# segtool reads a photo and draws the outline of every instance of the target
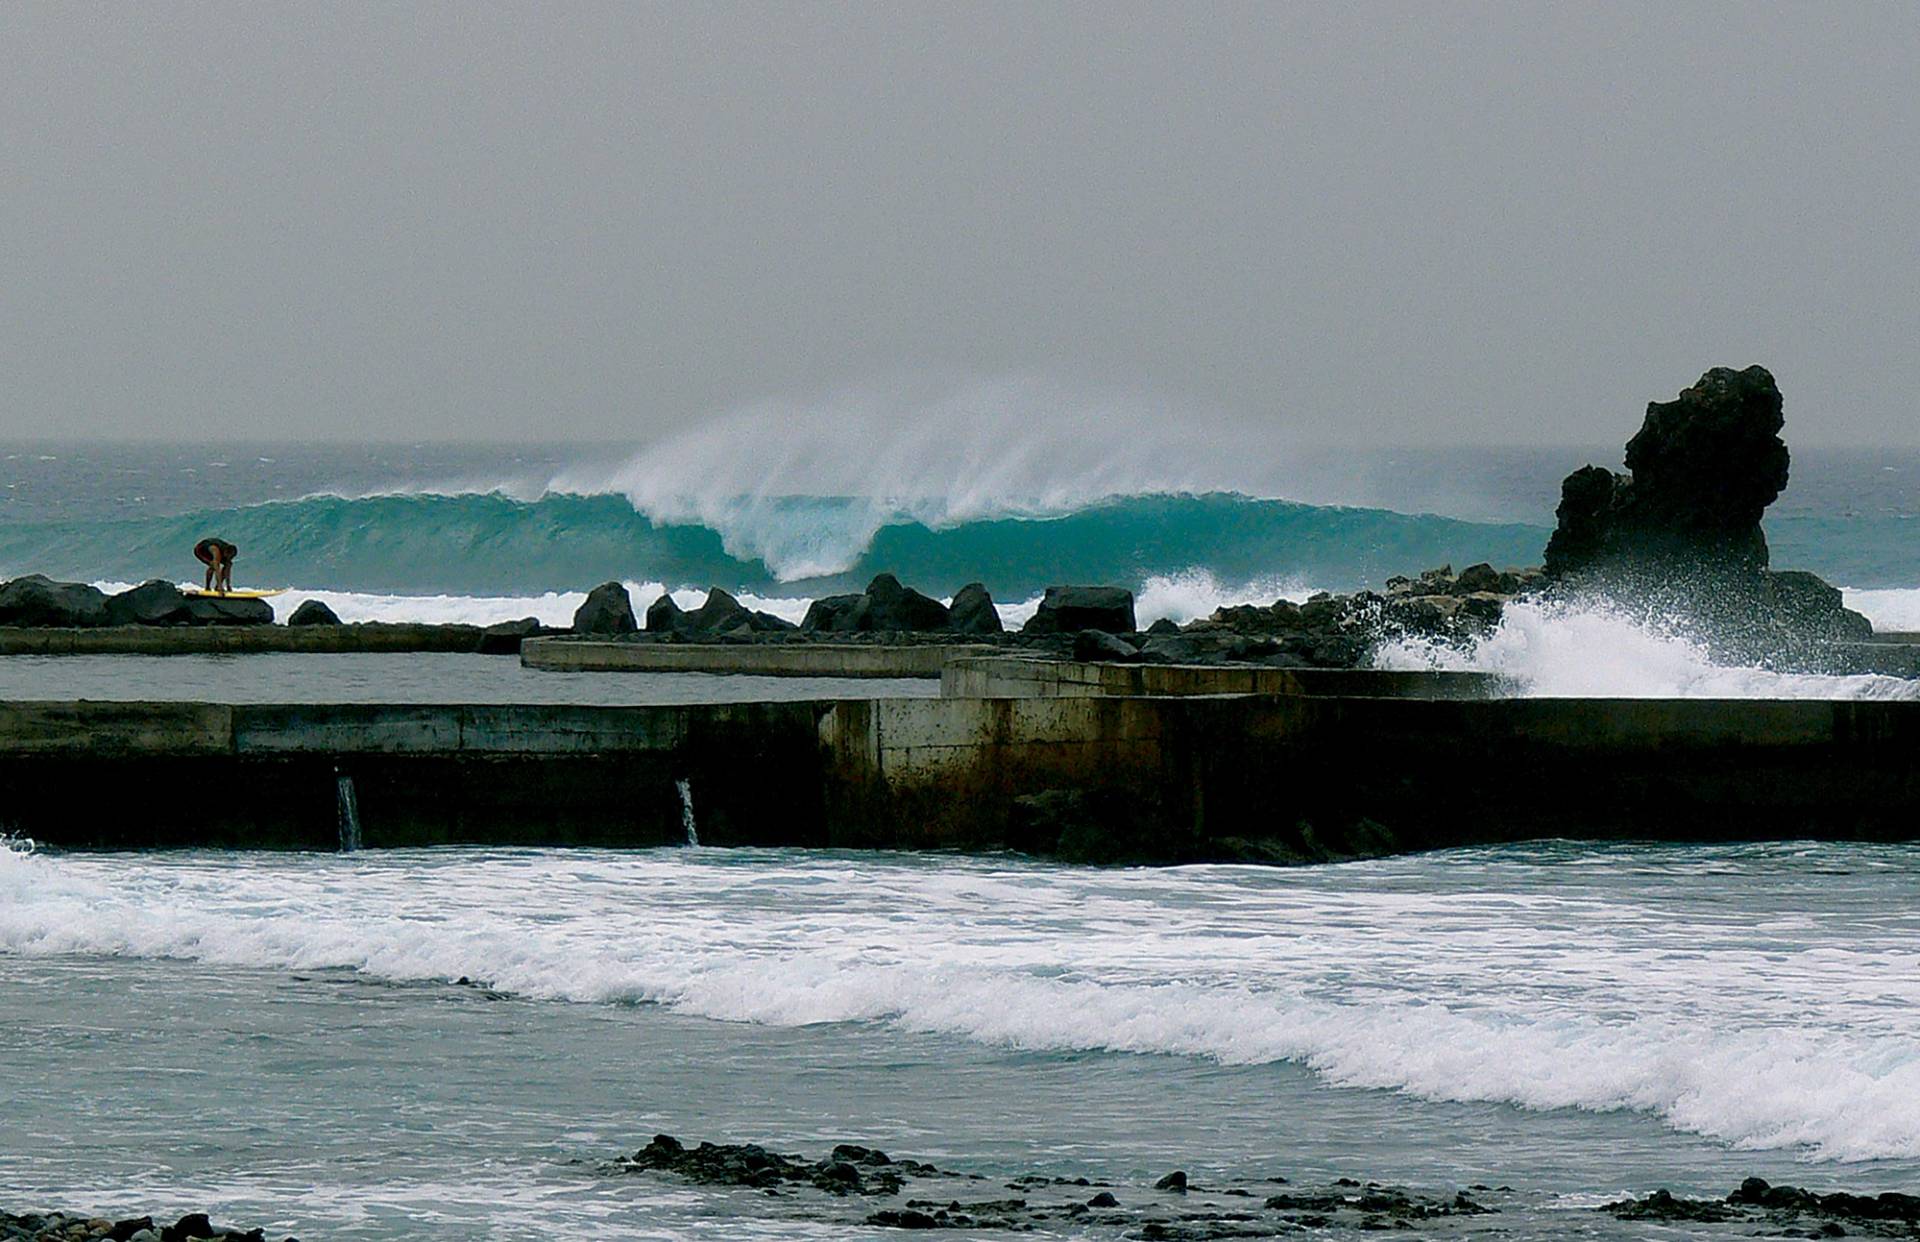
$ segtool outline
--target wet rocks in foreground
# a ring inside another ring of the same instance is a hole
[[[205,1213],[186,1214],[170,1224],[158,1223],[150,1216],[114,1220],[74,1213],[49,1212],[14,1215],[0,1211],[0,1242],[266,1242],[267,1234],[261,1229],[243,1230],[215,1225]],[[283,1242],[297,1242],[289,1237]]]
[[[1004,1183],[1013,1197],[954,1196],[949,1189],[956,1180],[980,1183],[981,1175],[955,1173],[858,1145],[844,1143],[819,1160],[776,1153],[756,1144],[686,1146],[671,1136],[657,1135],[646,1147],[605,1167],[609,1173],[663,1172],[700,1184],[757,1189],[781,1201],[781,1214],[801,1214],[812,1220],[910,1230],[1059,1231],[1168,1242],[1203,1242],[1291,1235],[1313,1228],[1400,1229],[1497,1211],[1463,1194],[1427,1196],[1396,1187],[1343,1179],[1318,1187],[1294,1187],[1281,1177],[1214,1185],[1177,1170],[1153,1182],[1118,1189],[1083,1178],[1026,1173]],[[1288,1193],[1272,1194],[1276,1185],[1287,1185]]]
[[[716,1144],[706,1141],[689,1150],[673,1136],[660,1134],[633,1155],[614,1162],[619,1171],[665,1171],[698,1183],[769,1189],[792,1185],[808,1185],[832,1195],[898,1195],[906,1178],[941,1176],[935,1167],[910,1160],[896,1162],[877,1149],[848,1144],[837,1145],[826,1158],[809,1162],[801,1157],[779,1154],[755,1144]]]
[[[1871,1196],[1838,1191],[1824,1194],[1792,1186],[1774,1186],[1754,1176],[1721,1200],[1685,1199],[1662,1188],[1642,1198],[1612,1202],[1597,1209],[1618,1219],[1668,1223],[1731,1223],[1767,1225],[1772,1236],[1793,1237],[1920,1237],[1920,1196],[1890,1192]]]

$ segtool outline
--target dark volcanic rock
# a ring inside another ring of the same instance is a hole
[[[1548,578],[1575,589],[1594,589],[1662,624],[1680,618],[1719,656],[1780,666],[1820,668],[1827,657],[1822,645],[1870,636],[1870,622],[1844,608],[1839,592],[1809,573],[1771,573],[1761,517],[1788,482],[1789,454],[1781,436],[1783,401],[1770,373],[1756,365],[1740,372],[1716,367],[1671,402],[1650,403],[1643,427],[1627,444],[1624,476],[1590,465],[1568,476],[1545,557]]]
[[[638,629],[632,607],[631,599],[624,585],[616,581],[610,581],[594,588],[574,615],[571,628],[576,634],[613,635],[633,633]]]
[[[263,599],[218,597],[190,597],[186,598],[189,623],[207,625],[271,625],[275,618],[271,605]]]
[[[548,631],[535,616],[520,619],[500,622],[488,625],[482,630],[479,646],[480,654],[498,655],[518,654],[525,639],[540,636]]]
[[[799,1157],[778,1154],[754,1144],[724,1145],[705,1142],[690,1150],[671,1135],[657,1135],[645,1148],[615,1163],[623,1171],[660,1170],[700,1183],[769,1188],[790,1184],[806,1184],[834,1195],[897,1195],[905,1178],[941,1175],[933,1166],[910,1160],[895,1161],[879,1150],[852,1145],[840,1145],[824,1160],[808,1162]]]
[[[173,582],[155,578],[106,599],[106,623],[112,625],[169,625],[187,623],[191,618],[188,599]]]
[[[1746,1222],[1791,1227],[1778,1236],[1845,1236],[1856,1233],[1878,1236],[1912,1237],[1920,1230],[1920,1196],[1889,1192],[1871,1196],[1841,1192],[1823,1194],[1792,1186],[1773,1186],[1758,1177],[1747,1179],[1722,1201],[1680,1199],[1662,1188],[1643,1198],[1608,1203],[1598,1210],[1621,1219],[1667,1222]]]
[[[1111,634],[1135,632],[1134,596],[1131,591],[1116,587],[1056,586],[1046,588],[1043,598],[1034,616],[1023,628],[1023,632],[1032,634],[1071,633],[1089,629],[1103,630]]]
[[[656,634],[680,632],[686,625],[686,614],[677,604],[669,593],[664,591],[647,608],[644,620],[645,632]]]
[[[865,610],[870,606],[865,594],[843,594],[816,599],[811,602],[799,628],[805,633],[829,632],[836,633],[854,632],[862,628],[861,623]]]
[[[1073,654],[1075,660],[1085,662],[1109,662],[1138,663],[1142,657],[1142,651],[1115,636],[1104,631],[1088,629],[1081,631],[1075,636]]]
[[[1788,483],[1789,453],[1779,434],[1784,424],[1782,397],[1770,373],[1755,365],[1741,371],[1715,367],[1671,402],[1650,402],[1642,429],[1626,444],[1627,476],[1589,466],[1566,478],[1557,515],[1558,524],[1544,554],[1547,571],[1555,576],[1620,563],[1765,569],[1769,553],[1760,525],[1762,514]]]
[[[949,609],[938,601],[903,585],[892,575],[884,573],[873,578],[865,593],[868,605],[860,628],[883,632],[927,632],[948,630],[950,623]]]
[[[976,582],[967,584],[954,594],[950,608],[950,628],[953,632],[965,634],[997,634],[1003,632],[1003,624],[991,597],[983,584]]]
[[[87,584],[55,582],[38,573],[15,579],[0,586],[0,625],[46,627],[92,627],[108,624],[107,599],[101,591]]]
[[[335,625],[341,624],[340,620],[331,608],[322,601],[311,599],[301,602],[286,623],[290,626]]]
[[[722,633],[744,626],[751,627],[753,614],[730,593],[718,587],[711,587],[702,606],[683,615],[683,632],[707,634]]]

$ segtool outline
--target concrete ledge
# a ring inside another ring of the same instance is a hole
[[[1920,838],[1920,702],[1389,698],[1294,694],[1148,697],[1069,694],[1031,697],[860,700],[649,707],[0,703],[0,822],[7,830],[76,849],[187,846],[331,848],[338,842],[335,785],[343,775],[356,783],[367,845],[498,844],[661,845],[683,840],[679,783],[687,783],[705,844],[1021,850],[1088,861],[1301,860],[1545,837],[1724,841],[1779,838],[1908,840]]]
[[[955,658],[942,669],[942,698],[1175,697],[1218,695],[1319,695],[1326,696],[1441,699],[1491,697],[1501,692],[1502,682],[1492,675],[1466,672],[1425,672],[1358,669],[1285,669],[1251,665],[1189,665],[1086,663],[1013,656]]]
[[[0,656],[114,654],[147,655],[276,653],[430,652],[475,653],[493,649],[483,629],[475,626],[396,623],[288,627],[283,625],[231,626],[124,626],[80,629],[62,628],[0,627]]]
[[[767,676],[928,679],[940,677],[944,663],[955,657],[993,651],[991,647],[969,644],[872,644],[758,643],[726,644],[603,641],[566,638],[529,639],[521,648],[521,660],[525,667],[549,671],[693,672],[720,674],[754,674]]]

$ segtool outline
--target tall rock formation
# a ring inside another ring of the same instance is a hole
[[[1672,401],[1649,403],[1643,427],[1626,445],[1626,476],[1588,465],[1564,480],[1557,527],[1545,550],[1545,568],[1553,577],[1593,569],[1664,569],[1677,575],[1704,570],[1716,574],[1765,570],[1769,553],[1760,522],[1766,509],[1788,484],[1789,452],[1779,434],[1784,426],[1782,397],[1771,374],[1757,364],[1741,371],[1714,367]]]

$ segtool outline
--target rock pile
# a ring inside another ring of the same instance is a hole
[[[645,629],[648,634],[681,637],[699,641],[752,639],[756,635],[789,633],[796,628],[792,623],[766,612],[750,610],[726,590],[714,587],[700,607],[690,611],[682,610],[667,593],[662,595],[647,609]]]
[[[938,1169],[912,1160],[896,1162],[878,1149],[848,1144],[837,1145],[825,1159],[809,1162],[800,1157],[771,1152],[756,1144],[728,1145],[705,1142],[690,1150],[672,1135],[659,1134],[633,1155],[614,1161],[618,1171],[665,1171],[701,1184],[731,1185],[767,1189],[790,1185],[807,1185],[833,1195],[898,1195],[906,1178],[942,1176]]]
[[[1032,1174],[1013,1177],[1004,1184],[1014,1197],[956,1198],[950,1194],[954,1181],[978,1183],[988,1180],[979,1174],[959,1174],[916,1161],[895,1159],[869,1147],[844,1143],[817,1162],[774,1153],[761,1146],[702,1144],[690,1149],[670,1136],[660,1135],[637,1153],[604,1166],[608,1173],[664,1172],[701,1184],[756,1188],[773,1199],[817,1190],[827,1197],[793,1208],[819,1224],[837,1209],[846,1224],[905,1229],[964,1229],[1157,1239],[1167,1242],[1202,1242],[1295,1235],[1309,1228],[1402,1229],[1443,1218],[1486,1215],[1498,1211],[1461,1192],[1430,1196],[1391,1186],[1343,1178],[1321,1186],[1272,1191],[1288,1184],[1286,1177],[1242,1179],[1219,1185],[1202,1184],[1178,1169],[1150,1183],[1118,1188],[1083,1177]],[[921,1195],[883,1206],[844,1202],[855,1197],[892,1198],[913,1192]],[[1473,1187],[1476,1194],[1493,1193],[1488,1187]]]
[[[265,1242],[266,1234],[259,1228],[247,1231],[214,1225],[205,1213],[186,1214],[171,1224],[157,1224],[151,1216],[114,1220],[80,1214],[55,1212],[12,1215],[0,1211],[0,1242]],[[289,1237],[284,1242],[297,1242]]]
[[[1607,1203],[1597,1210],[1622,1220],[1664,1222],[1765,1224],[1785,1231],[1778,1236],[1831,1237],[1854,1235],[1909,1238],[1920,1234],[1920,1196],[1889,1192],[1871,1196],[1842,1192],[1823,1194],[1792,1186],[1773,1186],[1763,1179],[1752,1176],[1722,1200],[1694,1200],[1677,1197],[1663,1189],[1641,1198]]]
[[[187,596],[172,583],[157,578],[110,597],[89,584],[59,582],[35,573],[0,584],[0,626],[94,628],[110,626],[237,625],[272,624],[274,617],[272,607],[264,600]]]

